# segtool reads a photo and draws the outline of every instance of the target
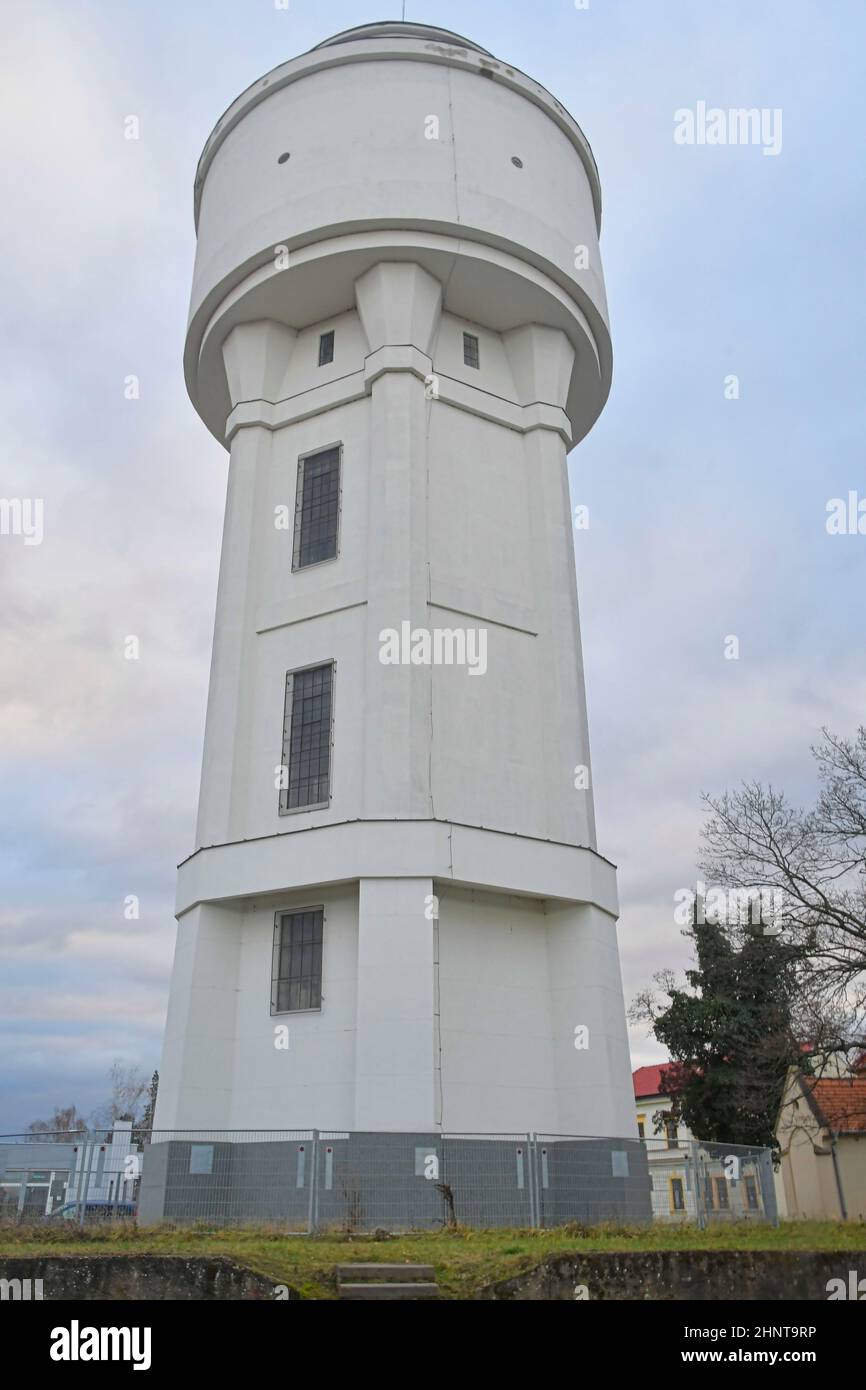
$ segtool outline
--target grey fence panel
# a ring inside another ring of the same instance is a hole
[[[445,1223],[445,1203],[437,1185],[442,1166],[442,1140],[440,1135],[423,1133],[321,1132],[318,1139],[316,1190],[314,1221],[316,1229],[371,1230],[382,1228],[389,1230],[436,1229]]]
[[[535,1139],[539,1224],[549,1227],[575,1221],[588,1225],[609,1221],[641,1223],[652,1219],[651,1182],[645,1146],[640,1140],[593,1138],[580,1139],[550,1135],[536,1135]]]
[[[529,1136],[455,1136],[445,1136],[443,1143],[443,1177],[453,1200],[453,1215],[458,1224],[482,1228],[503,1227],[527,1227],[534,1224],[534,1200],[532,1148]]]
[[[129,1123],[118,1123],[113,1131],[73,1131],[0,1136],[0,1220],[27,1223],[58,1220],[111,1219],[132,1219],[138,1183],[137,1158],[139,1143]]]
[[[0,1221],[137,1219],[142,1226],[157,1223],[226,1225],[263,1224],[296,1234],[317,1230],[435,1230],[454,1223],[478,1228],[552,1226],[573,1222],[589,1226],[600,1223],[691,1222],[702,1226],[745,1220],[778,1223],[772,1155],[767,1149],[707,1143],[554,1135],[505,1135],[321,1131],[132,1131],[65,1136],[56,1142],[25,1136],[0,1138]]]
[[[747,1220],[779,1224],[771,1153],[768,1149],[709,1142],[694,1142],[692,1146],[697,1174],[697,1184],[703,1224],[726,1224]]]
[[[314,1173],[315,1139],[313,1131],[245,1133],[205,1132],[175,1138],[168,1132],[155,1132],[144,1147],[139,1202],[139,1224],[159,1222],[225,1224],[265,1224],[299,1232],[309,1229],[310,1191]]]

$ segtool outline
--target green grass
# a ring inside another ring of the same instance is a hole
[[[749,1223],[712,1227],[704,1232],[687,1225],[622,1226],[610,1224],[589,1228],[573,1225],[541,1230],[478,1230],[463,1228],[452,1231],[410,1233],[385,1240],[334,1233],[298,1237],[267,1228],[154,1227],[141,1230],[120,1225],[110,1230],[69,1226],[0,1227],[0,1257],[31,1255],[173,1255],[185,1257],[222,1255],[276,1281],[294,1286],[307,1298],[327,1299],[336,1297],[334,1265],[353,1261],[433,1264],[443,1295],[454,1299],[467,1298],[484,1285],[531,1268],[547,1256],[574,1252],[680,1250],[866,1251],[866,1223],[794,1222],[775,1228]]]

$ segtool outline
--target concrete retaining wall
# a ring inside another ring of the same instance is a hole
[[[183,1300],[205,1301],[224,1300],[241,1301],[274,1299],[275,1284],[226,1258],[193,1258],[150,1256],[76,1256],[4,1258],[0,1262],[0,1280],[22,1281],[22,1289],[3,1287],[7,1299],[35,1297],[34,1281],[42,1280],[42,1301],[126,1301]],[[288,1288],[288,1300],[300,1298],[296,1290]]]
[[[551,1257],[529,1272],[491,1285],[475,1296],[484,1300],[541,1301],[574,1301],[577,1296],[597,1300],[747,1301],[752,1300],[827,1301],[827,1282],[840,1277],[848,1287],[850,1269],[866,1272],[866,1251],[840,1254],[775,1251],[651,1251],[643,1252],[571,1254]]]

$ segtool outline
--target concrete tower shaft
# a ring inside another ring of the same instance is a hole
[[[387,23],[350,31],[275,69],[230,106],[206,144],[195,183],[198,244],[186,353],[188,391],[205,424],[231,451],[196,845],[178,875],[179,935],[161,1078],[159,1124],[170,1126],[512,1131],[630,1136],[633,1110],[615,927],[615,871],[596,849],[566,455],[601,412],[610,384],[610,348],[598,245],[599,183],[589,146],[569,114],[539,84],[447,30]],[[274,775],[294,755],[296,683],[326,669],[327,694],[309,694],[310,710],[329,705],[331,741],[312,800],[277,790]],[[304,1010],[282,992],[285,920],[309,911],[321,938],[321,999]],[[484,663],[383,662],[383,633],[484,633]],[[309,564],[304,557],[306,469],[324,460],[331,479],[331,548]],[[274,1053],[274,1015],[291,1020],[292,1051]],[[575,1050],[577,1026],[590,1027],[591,1050]]]

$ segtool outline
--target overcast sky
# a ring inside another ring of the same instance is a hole
[[[589,506],[590,528],[576,536],[600,849],[620,865],[620,938],[627,1000],[660,968],[685,963],[685,945],[673,920],[673,892],[694,882],[702,792],[760,777],[808,800],[815,788],[808,750],[823,723],[850,735],[866,710],[866,535],[827,535],[827,502],[855,490],[864,499],[863,145],[866,9],[859,0],[612,0],[426,4],[408,0],[407,16],[457,30],[538,79],[568,107],[589,138],[602,175],[602,243],[614,342],[614,387],[603,417],[571,459],[573,501]],[[0,921],[1,1131],[13,1131],[67,1103],[88,1112],[101,1102],[113,1058],[151,1070],[158,1064],[172,951],[175,865],[192,847],[227,461],[184,395],[181,354],[194,250],[191,185],[200,148],[225,106],[261,74],[343,28],[400,15],[400,4],[198,0],[4,0],[0,151],[3,195],[3,497],[44,499],[43,543],[0,534],[0,758]],[[781,109],[782,149],[674,143],[674,111],[707,106]],[[640,1029],[631,1034],[635,1066],[663,1055]],[[126,116],[140,118],[140,140],[123,139]],[[123,659],[126,636],[140,638],[140,660]],[[725,400],[725,377],[739,377],[739,400]],[[139,377],[140,399],[125,399],[124,379]],[[140,899],[139,920],[123,917],[128,896]],[[739,660],[725,659],[727,636],[739,637]]]

